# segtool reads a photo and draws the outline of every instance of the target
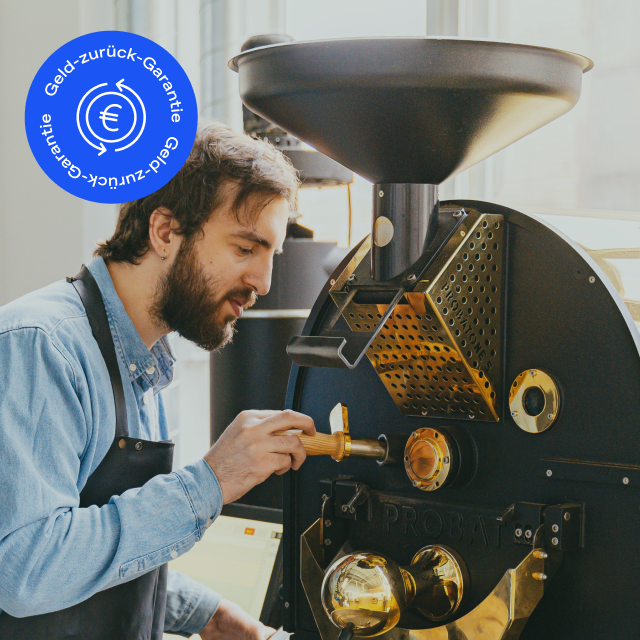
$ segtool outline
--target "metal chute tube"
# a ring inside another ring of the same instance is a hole
[[[365,458],[374,459],[379,461],[384,459],[386,456],[386,447],[378,440],[362,438],[352,438],[351,443],[349,457],[358,458]]]
[[[438,224],[438,186],[433,184],[394,183],[374,184],[373,199],[373,209],[371,267],[373,280],[386,281],[396,277],[408,270],[420,257],[436,235]]]

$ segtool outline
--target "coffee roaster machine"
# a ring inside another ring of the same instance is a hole
[[[484,201],[438,201],[437,185],[570,110],[579,98],[583,73],[592,67],[591,61],[579,55],[531,46],[437,38],[387,38],[288,43],[247,50],[229,64],[238,71],[242,101],[252,110],[374,183],[372,235],[359,244],[335,271],[320,294],[301,333],[288,344],[293,363],[286,406],[312,416],[321,434],[303,443],[312,457],[285,481],[285,627],[302,640],[377,636],[397,640],[599,639],[629,637],[637,632],[640,463],[640,337],[628,308],[601,267],[584,249],[535,217]]]

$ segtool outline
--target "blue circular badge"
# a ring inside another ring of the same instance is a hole
[[[105,31],[84,35],[65,44],[49,57],[36,74],[29,91],[25,111],[25,127],[31,149],[39,165],[56,184],[76,196],[93,202],[118,203],[139,199],[161,188],[179,171],[191,151],[197,127],[197,105],[192,86],[185,72],[175,58],[159,45],[139,35],[116,31]]]

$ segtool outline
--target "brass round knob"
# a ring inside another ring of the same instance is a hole
[[[439,489],[446,483],[452,468],[454,450],[445,434],[432,428],[423,428],[414,432],[408,440],[405,448],[404,457],[405,468],[408,476],[414,486],[425,491],[431,491]]]
[[[441,546],[430,546],[422,549],[414,557],[410,566],[402,568],[386,556],[369,552],[358,552],[339,559],[326,572],[321,591],[322,603],[326,613],[338,628],[349,628],[356,636],[371,637],[384,633],[397,624],[403,611],[412,606],[430,620],[441,621],[451,617],[458,608],[462,599],[466,572],[463,562],[453,551]]]

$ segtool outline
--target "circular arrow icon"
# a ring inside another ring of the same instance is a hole
[[[137,142],[145,129],[146,121],[146,112],[144,104],[139,95],[130,87],[124,84],[124,78],[115,83],[117,90],[109,90],[98,92],[98,90],[108,86],[108,83],[101,83],[88,90],[79,101],[76,114],[76,121],[79,132],[87,143],[99,151],[98,157],[107,151],[105,144],[112,145],[132,139],[128,143],[114,149],[115,153],[130,147]],[[127,91],[136,101],[128,97]]]

